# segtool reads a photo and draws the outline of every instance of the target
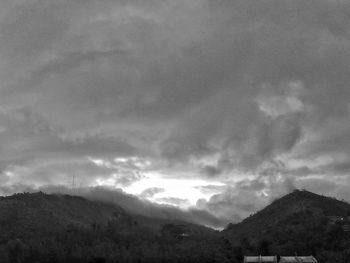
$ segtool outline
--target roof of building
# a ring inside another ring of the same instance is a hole
[[[281,263],[288,262],[305,263],[317,263],[317,260],[312,256],[281,256],[279,262]]]
[[[277,262],[277,257],[275,256],[245,256],[244,258],[244,262]]]

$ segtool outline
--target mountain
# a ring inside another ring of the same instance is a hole
[[[116,205],[88,200],[81,197],[65,195],[50,195],[42,193],[26,193],[0,198],[0,263],[20,262],[59,263],[66,262],[70,263],[159,262],[242,262],[244,255],[306,255],[313,255],[322,263],[350,263],[350,204],[332,198],[321,196],[310,192],[297,190],[273,202],[267,207],[237,224],[231,224],[221,232],[187,222],[154,218],[131,214]]]
[[[14,237],[21,238],[29,237],[30,235],[44,234],[50,233],[72,225],[84,227],[88,227],[94,223],[106,223],[113,213],[124,213],[121,208],[108,204],[96,202],[91,202],[81,197],[65,195],[48,195],[41,192],[37,193],[16,194],[12,196],[0,198],[0,225],[3,226],[0,230],[0,241]]]
[[[252,215],[241,222],[237,224],[231,224],[222,232],[227,233],[231,233],[239,236],[243,235],[246,237],[253,238],[266,234],[270,229],[279,225],[293,224],[302,223],[303,221],[302,214],[306,217],[318,217],[318,218],[334,216],[342,217],[346,218],[350,213],[350,206],[349,204],[332,198],[318,195],[311,192],[296,190],[291,193],[281,198],[276,200],[262,210],[253,215]],[[300,217],[298,222],[297,217]]]
[[[89,227],[93,224],[106,224],[112,218],[130,222],[147,227],[155,231],[159,231],[162,225],[171,223],[176,224],[185,224],[209,231],[212,229],[201,226],[197,226],[192,223],[179,220],[173,220],[155,217],[149,217],[130,213],[118,205],[111,203],[95,201],[91,201],[79,196],[63,195],[58,194],[54,195],[46,194],[42,192],[35,193],[21,193],[5,197],[0,197],[0,225],[6,225],[8,229],[12,227],[16,228],[19,233],[22,226],[25,230],[34,229],[39,232],[48,221],[52,223],[46,226],[47,228],[54,227],[52,228],[66,227],[72,225],[83,227]]]
[[[337,200],[333,198],[322,196],[303,190],[295,190],[295,191],[273,202],[267,207],[237,224],[230,224],[227,228],[222,231],[223,236],[229,240],[234,246],[239,246],[243,249],[245,254],[269,254],[290,255],[299,254],[308,255],[313,254],[325,261],[330,254],[339,261],[333,260],[336,262],[343,262],[344,253],[350,253],[350,205],[345,202]]]
[[[0,263],[21,262],[115,262],[152,262],[168,261],[174,257],[181,261],[195,257],[200,258],[202,253],[194,253],[193,249],[200,251],[199,247],[210,247],[209,252],[219,249],[220,246],[214,244],[218,239],[218,232],[206,227],[182,221],[148,217],[128,213],[120,207],[113,204],[87,200],[81,197],[66,195],[49,195],[38,191],[38,193],[24,193],[0,198]]]

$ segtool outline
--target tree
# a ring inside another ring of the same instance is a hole
[[[270,244],[268,240],[267,239],[264,239],[260,240],[260,241],[258,245],[258,253],[261,255],[265,256],[270,255]]]

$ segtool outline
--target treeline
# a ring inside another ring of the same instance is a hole
[[[130,217],[116,212],[106,225],[100,225],[94,222],[89,226],[84,226],[72,224],[68,225],[63,229],[44,234],[27,233],[26,239],[12,237],[9,241],[2,240],[0,247],[0,262],[7,263],[37,262],[44,263],[77,263],[152,262],[231,262],[235,263],[243,262],[243,255],[292,255],[296,252],[300,255],[314,255],[322,263],[332,262],[337,263],[350,263],[349,234],[345,232],[339,224],[329,224],[326,217],[315,218],[315,215],[297,213],[286,219],[288,223],[281,222],[258,240],[250,240],[244,237],[237,241],[234,236],[226,237],[219,232],[209,231],[201,231],[188,225],[166,224],[158,231],[140,225]]]
[[[320,263],[350,263],[350,232],[345,232],[341,223],[331,222],[328,217],[320,213],[306,210],[293,213],[263,229],[261,233],[239,234],[234,228],[238,226],[232,225],[223,232],[214,231],[200,226],[170,223],[157,227],[150,227],[137,221],[130,215],[120,210],[116,211],[105,223],[94,221],[88,224],[73,221],[67,224],[59,224],[62,220],[54,221],[51,212],[44,212],[36,216],[36,221],[21,219],[14,209],[2,210],[11,211],[0,223],[0,263],[105,263],[128,262],[133,263],[150,262],[154,263],[173,262],[199,262],[242,263],[244,255],[296,255],[314,255]],[[31,211],[23,210],[22,216]],[[269,215],[270,221],[275,219]]]
[[[95,263],[124,262],[230,262],[225,252],[222,240],[218,237],[218,233],[213,231],[193,231],[190,226],[182,225],[164,225],[159,232],[140,225],[130,217],[116,212],[113,217],[104,226],[94,222],[89,226],[70,224],[63,229],[59,227],[54,231],[50,225],[50,233],[43,231],[39,233],[29,233],[30,229],[23,235],[12,236],[8,233],[8,240],[0,239],[0,263],[6,263],[38,262],[43,263],[86,263],[91,262]]]
[[[307,256],[312,255],[316,257],[319,263],[350,263],[350,232],[345,231],[342,222],[334,223],[328,217],[322,214],[307,210],[294,213],[270,227],[265,229],[264,232],[252,239],[248,239],[244,237],[240,239],[238,250],[245,255],[274,255],[293,256],[297,254],[301,256],[305,255]],[[237,244],[237,236],[229,235],[225,235],[231,242]]]

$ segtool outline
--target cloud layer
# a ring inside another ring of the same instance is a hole
[[[227,187],[210,190],[207,200],[198,200],[198,206],[215,213],[219,206],[223,218],[239,219],[260,208],[273,198],[288,191],[293,187],[304,187],[314,191],[333,195],[350,200],[348,192],[350,164],[350,90],[348,86],[350,82],[350,2],[341,0],[261,0],[219,0],[142,1],[136,0],[66,1],[7,0],[0,2],[0,183],[9,186],[19,183],[36,186],[61,184],[70,185],[74,175],[84,187],[102,184],[126,187],[152,173],[181,180],[197,178],[224,183]],[[169,196],[166,200],[174,203],[185,202],[181,197]],[[156,195],[159,189],[144,191],[143,196]]]

